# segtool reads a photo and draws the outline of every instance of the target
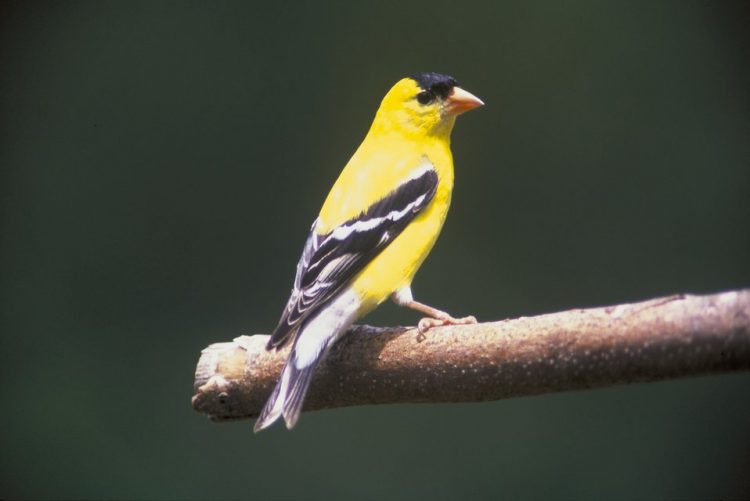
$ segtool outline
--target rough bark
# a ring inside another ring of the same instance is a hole
[[[630,304],[569,311],[472,325],[435,328],[421,336],[413,327],[378,328],[356,325],[333,349],[315,375],[304,409],[309,410],[366,404],[482,401],[545,393],[668,379],[750,369],[750,289],[703,296],[679,295]],[[213,344],[203,350],[196,369],[193,407],[216,421],[257,417],[279,374],[288,351],[266,352],[267,335],[240,336],[231,342]]]

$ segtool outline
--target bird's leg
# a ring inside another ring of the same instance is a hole
[[[407,286],[393,293],[391,298],[397,305],[410,308],[429,316],[421,319],[418,324],[418,329],[421,335],[433,327],[448,325],[460,325],[477,323],[475,316],[470,316],[459,318],[455,318],[445,312],[430,306],[414,300],[412,294],[410,287]]]
[[[418,324],[418,329],[420,333],[424,333],[432,327],[447,325],[455,325],[474,324],[478,322],[474,316],[468,316],[459,318],[455,318],[446,312],[437,309],[428,305],[413,300],[403,305],[423,313],[429,316],[421,319]]]

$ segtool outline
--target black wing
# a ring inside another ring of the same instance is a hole
[[[297,273],[291,295],[277,327],[269,340],[267,348],[280,348],[295,337],[304,320],[316,312],[329,300],[354,276],[359,272],[397,236],[433,198],[438,184],[438,175],[431,167],[417,171],[415,176],[366,209],[363,213],[345,222],[327,234],[321,235],[316,233],[317,220],[313,225],[297,267]]]

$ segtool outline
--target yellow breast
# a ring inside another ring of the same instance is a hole
[[[438,175],[438,187],[431,203],[369,264],[352,280],[351,286],[363,299],[363,313],[374,308],[399,288],[410,284],[416,272],[434,245],[446,218],[450,203],[454,177],[452,157],[448,142],[444,140],[414,141],[397,141],[392,138],[380,137],[365,141],[344,170],[328,197],[320,214],[318,229],[319,233],[326,233],[341,223],[359,215],[365,207],[388,194],[426,160],[430,162]]]

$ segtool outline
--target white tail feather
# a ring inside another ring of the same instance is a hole
[[[361,301],[358,295],[350,289],[345,289],[317,315],[305,323],[296,339],[278,382],[262,411],[254,427],[256,432],[266,428],[283,415],[287,428],[291,429],[298,420],[306,394],[316,367],[325,357],[328,351],[338,338],[345,333],[354,321],[358,318]]]

